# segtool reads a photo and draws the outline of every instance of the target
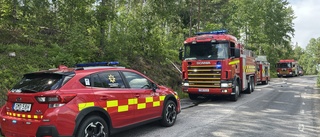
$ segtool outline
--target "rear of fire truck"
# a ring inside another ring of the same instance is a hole
[[[299,74],[299,72],[297,68],[298,66],[298,62],[293,59],[286,59],[284,60],[280,60],[277,64],[276,66],[277,70],[277,76],[279,77],[294,76],[298,76]]]
[[[256,57],[257,73],[257,82],[258,82],[265,85],[266,84],[268,84],[268,82],[270,79],[270,63],[267,61],[267,57],[265,56],[258,56]]]
[[[251,51],[243,49],[245,48],[240,44],[234,36],[227,34],[227,30],[217,30],[219,31],[203,32],[197,33],[196,36],[188,38],[184,41],[184,48],[180,50],[179,58],[182,60],[182,90],[188,94],[190,99],[194,100],[201,96],[225,95],[230,96],[230,100],[236,101],[240,95],[241,92],[246,91],[250,93],[253,92],[255,85],[255,70],[256,72],[255,59]]]

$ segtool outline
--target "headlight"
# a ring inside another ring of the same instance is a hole
[[[189,83],[183,83],[183,86],[189,86]]]
[[[221,87],[224,88],[231,87],[232,85],[232,83],[221,83]]]

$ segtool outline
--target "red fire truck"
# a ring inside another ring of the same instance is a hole
[[[270,64],[267,60],[267,57],[265,56],[258,56],[256,57],[257,73],[257,82],[258,82],[265,85],[266,84],[268,84],[268,82],[270,79]]]
[[[293,76],[298,76],[299,74],[298,68],[297,67],[299,66],[297,61],[296,61],[293,59],[287,59],[283,60],[280,60],[277,64],[276,66],[277,70],[277,75],[278,77]]]
[[[256,70],[255,59],[252,51],[244,49],[244,46],[238,42],[236,37],[229,34],[228,35],[226,30],[217,30],[219,31],[203,32],[197,33],[197,35],[192,37],[187,38],[184,42],[184,49],[181,48],[179,57],[182,61],[182,88],[184,92],[188,93],[191,100],[197,99],[198,96],[227,95],[231,97],[231,100],[236,101],[240,95],[241,92],[245,91],[249,93],[253,92],[254,90],[256,79]]]

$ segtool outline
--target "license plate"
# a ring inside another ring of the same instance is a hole
[[[14,111],[25,111],[26,112],[31,111],[31,104],[21,103],[14,103],[13,108]]]
[[[209,92],[209,89],[198,89],[199,92]]]

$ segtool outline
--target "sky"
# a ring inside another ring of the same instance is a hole
[[[319,38],[320,36],[320,0],[288,0],[294,11],[295,17],[297,17],[293,20],[294,26],[295,31],[294,36],[292,39],[293,44],[296,45],[297,42],[300,47],[305,48],[308,44],[310,39],[313,38]]]

